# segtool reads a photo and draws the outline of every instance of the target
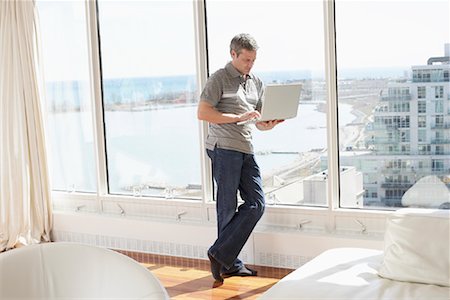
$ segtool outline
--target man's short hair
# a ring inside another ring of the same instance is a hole
[[[239,55],[243,49],[250,51],[255,51],[259,48],[255,39],[250,35],[245,33],[241,33],[233,37],[230,44],[230,52],[233,50]]]

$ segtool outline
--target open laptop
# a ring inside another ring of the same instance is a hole
[[[294,84],[270,84],[265,87],[264,97],[261,112],[261,118],[257,119],[250,119],[236,123],[239,125],[263,121],[278,120],[283,120],[296,117],[300,98],[300,94],[302,86],[299,82]]]

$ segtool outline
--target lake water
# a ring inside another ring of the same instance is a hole
[[[196,117],[196,106],[186,106],[173,108],[132,112],[128,111],[106,111],[105,116],[108,171],[111,192],[123,193],[128,187],[145,184],[155,186],[165,186],[184,187],[190,184],[200,185],[200,154],[203,150],[199,144],[199,124]],[[92,131],[92,120],[89,113],[70,112],[66,113],[49,114],[48,125],[50,136],[50,155],[53,189],[95,191],[96,185],[94,151]],[[275,154],[271,152],[288,152],[299,153],[326,148],[326,114],[317,111],[315,104],[300,104],[297,118],[288,120],[269,131],[260,131],[255,128],[253,140],[256,152],[270,153],[256,156],[263,173],[288,164],[299,158],[298,154]],[[340,127],[355,120],[350,105],[340,104]]]

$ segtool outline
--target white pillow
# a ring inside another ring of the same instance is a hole
[[[395,280],[439,285],[444,286],[450,286],[450,234],[449,230],[450,226],[450,210],[412,209],[399,209],[387,218],[387,225],[384,243],[384,258],[379,270],[379,275],[386,278]]]
[[[437,208],[444,203],[450,202],[450,191],[445,184],[438,176],[434,175],[428,175],[420,179],[409,189],[406,192],[402,197],[401,202],[403,206],[413,207],[432,208]]]

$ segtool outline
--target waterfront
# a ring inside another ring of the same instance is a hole
[[[201,185],[200,170],[200,160],[203,150],[199,142],[199,129],[196,114],[196,93],[192,76],[180,76],[173,78],[165,77],[106,80],[104,84],[104,121],[108,180],[110,193],[125,194],[163,195],[168,190],[191,191],[198,196]],[[272,131],[262,132],[254,130],[254,141],[256,157],[261,167],[265,184],[273,184],[273,176],[296,180],[322,170],[324,166],[318,163],[322,157],[327,155],[326,89],[324,80],[311,80],[311,74],[298,73],[276,73],[262,74],[266,82],[284,82],[293,78],[304,85],[297,118],[286,121]],[[89,85],[85,82],[54,82],[48,84],[48,129],[53,189],[59,190],[96,192],[95,146],[93,142],[93,122],[90,114]],[[364,128],[372,114],[372,110],[377,103],[379,92],[388,84],[389,78],[342,80],[339,85],[339,149],[364,148]]]
[[[141,111],[105,111],[106,139],[110,191],[114,193],[133,193],[133,187],[143,187],[148,186],[182,188],[201,185],[200,174],[200,154],[199,131],[195,105],[165,109]],[[61,163],[52,165],[53,184],[56,189],[69,190],[77,190],[81,187],[88,191],[95,190],[95,165],[90,117],[88,112],[68,112],[49,115],[49,123],[52,161]],[[315,150],[326,150],[326,115],[318,109],[317,104],[300,104],[297,118],[288,120],[271,131],[265,132],[254,130],[254,143],[258,161],[264,174],[270,174],[287,166],[293,166],[301,161],[303,154]],[[344,104],[340,108],[340,123],[345,124],[351,123],[355,118],[351,111],[353,107]]]

